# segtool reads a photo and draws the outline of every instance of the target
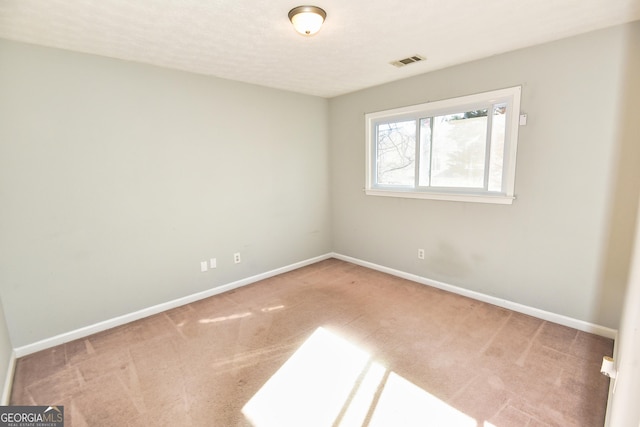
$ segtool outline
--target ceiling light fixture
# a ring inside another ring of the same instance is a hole
[[[319,31],[326,17],[326,12],[321,8],[314,6],[298,6],[289,11],[288,16],[296,31],[301,34],[307,36],[311,36]]]

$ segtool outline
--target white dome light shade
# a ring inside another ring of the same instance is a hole
[[[307,36],[313,35],[319,31],[326,17],[326,12],[321,8],[314,6],[298,6],[290,11],[288,15],[296,31],[301,34]]]

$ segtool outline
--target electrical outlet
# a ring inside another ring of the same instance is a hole
[[[425,258],[425,250],[423,249],[418,249],[418,259],[424,260]]]
[[[207,261],[202,261],[201,264],[201,272],[206,272],[208,269],[208,265]]]
[[[209,261],[209,266],[212,270],[213,269],[217,268],[217,262],[216,258],[211,258]]]
[[[236,263],[237,264],[241,262],[241,258],[240,253],[234,253],[234,263]]]

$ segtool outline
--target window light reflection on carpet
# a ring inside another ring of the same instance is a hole
[[[343,338],[322,327],[317,329],[247,403],[243,409],[243,413],[254,427],[298,427],[363,426],[380,427],[392,425],[414,426],[443,426],[477,427],[478,421],[461,412],[372,359],[371,355]],[[484,427],[493,427],[485,422]]]

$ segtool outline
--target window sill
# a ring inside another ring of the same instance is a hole
[[[516,197],[499,195],[477,195],[465,194],[443,193],[433,193],[421,192],[389,190],[371,189],[365,189],[365,194],[372,196],[397,197],[406,198],[423,199],[479,203],[500,204],[511,205]]]

